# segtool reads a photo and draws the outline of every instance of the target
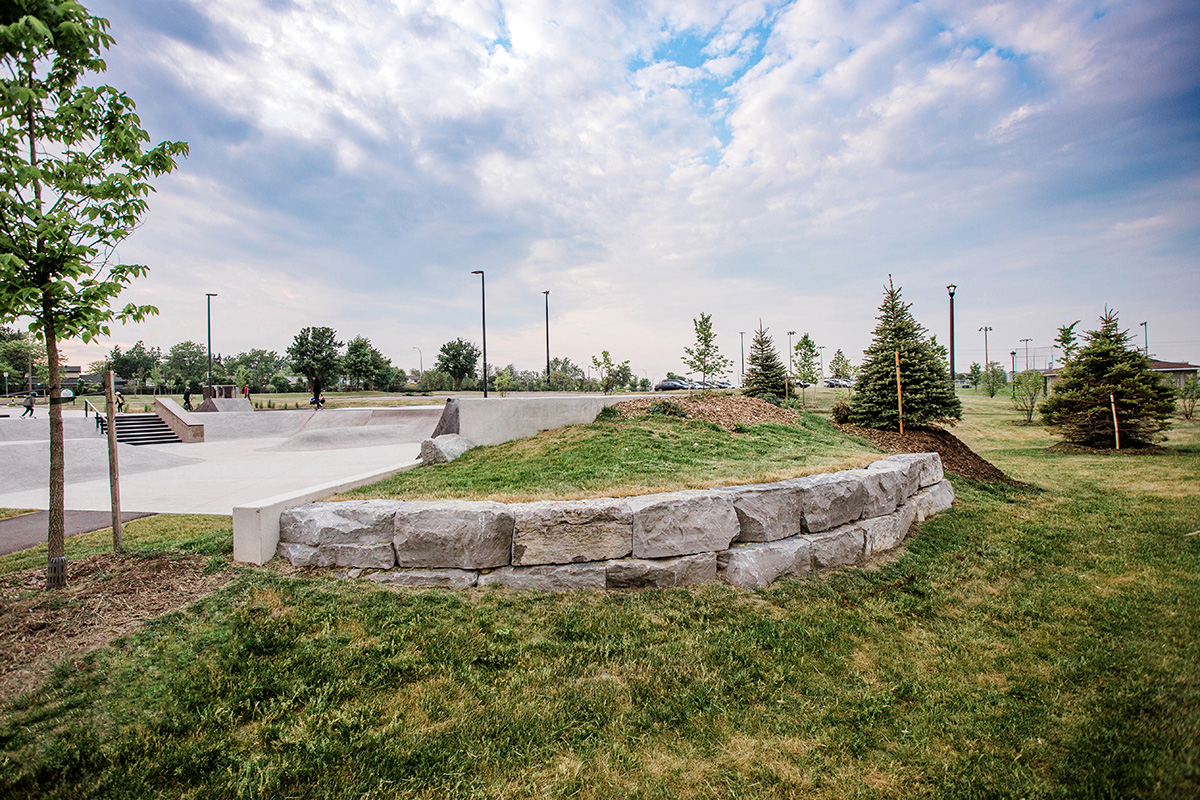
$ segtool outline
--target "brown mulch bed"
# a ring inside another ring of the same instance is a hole
[[[205,574],[206,557],[162,554],[149,557],[118,553],[99,555],[68,562],[68,584],[64,590],[45,592],[45,568],[0,576],[0,699],[7,699],[42,682],[62,658],[69,658],[78,665],[86,653],[137,629],[148,620],[185,607],[229,581],[229,572]]]
[[[689,419],[707,421],[731,430],[738,424],[751,425],[765,423],[793,425],[799,421],[799,414],[794,410],[777,407],[758,398],[735,395],[697,395],[693,396],[672,396],[661,399],[645,398],[617,403],[612,407],[627,418],[646,414],[651,407],[664,402],[670,402],[682,408]]]
[[[908,430],[902,435],[898,432],[855,426],[838,426],[843,433],[865,440],[889,453],[938,452],[946,472],[987,482],[1018,483],[973,451],[964,443],[948,431],[934,426]]]

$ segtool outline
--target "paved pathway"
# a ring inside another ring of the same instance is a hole
[[[48,511],[36,511],[23,515],[0,520],[0,556],[35,546],[47,540]],[[112,518],[111,511],[65,511],[65,534],[67,537],[110,527]],[[143,512],[122,512],[122,521],[125,522],[149,515]]]

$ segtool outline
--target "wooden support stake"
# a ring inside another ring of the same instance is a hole
[[[1120,450],[1119,433],[1119,429],[1114,395],[1110,393],[1110,401],[1114,425],[1114,431],[1116,450]]]
[[[122,529],[120,500],[118,458],[114,411],[115,407],[114,386],[114,372],[109,370],[106,391],[106,408],[110,487],[111,495],[113,547],[115,552],[121,550],[123,533]]]
[[[904,432],[903,421],[902,391],[901,386],[900,355],[899,351],[895,351],[897,384],[897,393],[899,417],[899,431],[902,436]]]

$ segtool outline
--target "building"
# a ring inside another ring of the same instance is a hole
[[[1151,358],[1149,364],[1151,370],[1161,374],[1164,382],[1175,388],[1182,388],[1185,382],[1190,378],[1200,376],[1200,366],[1184,362],[1169,362]],[[1050,369],[1040,370],[1044,379],[1044,389],[1047,395],[1058,379],[1061,367]]]

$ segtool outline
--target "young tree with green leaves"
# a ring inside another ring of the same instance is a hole
[[[847,379],[851,377],[852,369],[852,365],[841,349],[837,349],[831,360],[830,365],[831,376],[836,378]]]
[[[204,383],[207,371],[207,352],[204,346],[189,340],[175,344],[169,350],[163,362],[165,374],[174,386],[191,387],[196,392]]]
[[[774,343],[760,320],[760,324],[752,339],[749,357],[749,365],[745,377],[743,395],[764,398],[770,397],[781,398],[785,395],[787,375],[786,370],[778,356]]]
[[[849,406],[849,422],[870,427],[896,429],[901,419],[897,401],[897,352],[899,357],[904,422],[906,427],[918,427],[933,421],[961,419],[961,404],[952,390],[947,370],[941,363],[925,335],[926,331],[911,314],[910,305],[902,302],[901,290],[893,286],[890,275],[872,342],[864,354],[864,360],[860,368],[856,395]]]
[[[318,396],[325,386],[335,380],[341,368],[341,359],[339,350],[344,344],[336,339],[337,334],[331,327],[303,327],[288,348],[287,352],[294,370],[308,379],[310,389],[314,396]]]
[[[819,378],[818,370],[819,352],[815,343],[808,332],[804,332],[800,339],[795,345],[792,356],[793,374],[800,383],[802,392],[802,406],[806,401],[806,387],[815,384]]]
[[[626,385],[632,376],[628,360],[618,364],[613,362],[609,351],[603,350],[600,357],[592,356],[592,365],[599,373],[598,377],[600,386],[604,394],[611,393],[619,385]]]
[[[460,337],[442,345],[434,369],[449,376],[452,382],[453,391],[461,391],[464,379],[474,374],[481,352],[474,344]]]
[[[1122,443],[1143,444],[1155,441],[1170,427],[1169,418],[1175,409],[1173,389],[1162,382],[1160,375],[1149,368],[1149,360],[1139,349],[1129,347],[1129,332],[1120,330],[1117,312],[1106,307],[1098,329],[1085,333],[1085,344],[1063,369],[1050,395],[1041,405],[1042,422],[1068,442],[1095,447],[1107,447],[1114,444],[1113,409],[1114,403]]]
[[[1186,420],[1193,420],[1197,401],[1200,397],[1200,382],[1194,374],[1186,380],[1182,387],[1177,390],[1177,394],[1180,402],[1180,409],[1182,414]]]
[[[987,368],[982,377],[983,386],[989,397],[995,397],[1000,389],[1008,384],[1008,378],[1005,369],[997,362],[991,361],[987,366]]]
[[[983,369],[979,363],[973,362],[970,366],[968,376],[974,389],[978,392],[983,373]]]
[[[1012,390],[1012,401],[1015,407],[1022,415],[1026,423],[1031,422],[1039,400],[1043,394],[1045,379],[1041,372],[1032,369],[1021,372],[1014,376]]]
[[[147,209],[152,179],[174,170],[176,158],[187,154],[187,144],[167,141],[146,149],[150,136],[142,129],[131,98],[112,87],[80,85],[85,77],[106,70],[102,54],[113,42],[107,20],[91,15],[82,5],[66,0],[7,0],[0,8],[0,206],[0,323],[30,318],[29,329],[46,345],[50,396],[50,466],[47,588],[65,586],[64,503],[64,456],[59,341],[77,338],[87,342],[108,333],[111,321],[140,321],[157,310],[150,306],[113,307],[121,292],[148,267],[111,258],[116,247],[132,232]]]
[[[360,389],[374,384],[378,377],[378,369],[377,352],[366,337],[356,336],[346,345],[346,353],[343,359],[343,367],[347,377],[352,385]]]
[[[694,347],[685,347],[685,355],[681,360],[692,372],[701,376],[701,380],[707,384],[710,378],[723,378],[734,363],[721,354],[715,342],[716,336],[712,329],[711,315],[701,312],[700,317],[693,320],[696,339]]]

